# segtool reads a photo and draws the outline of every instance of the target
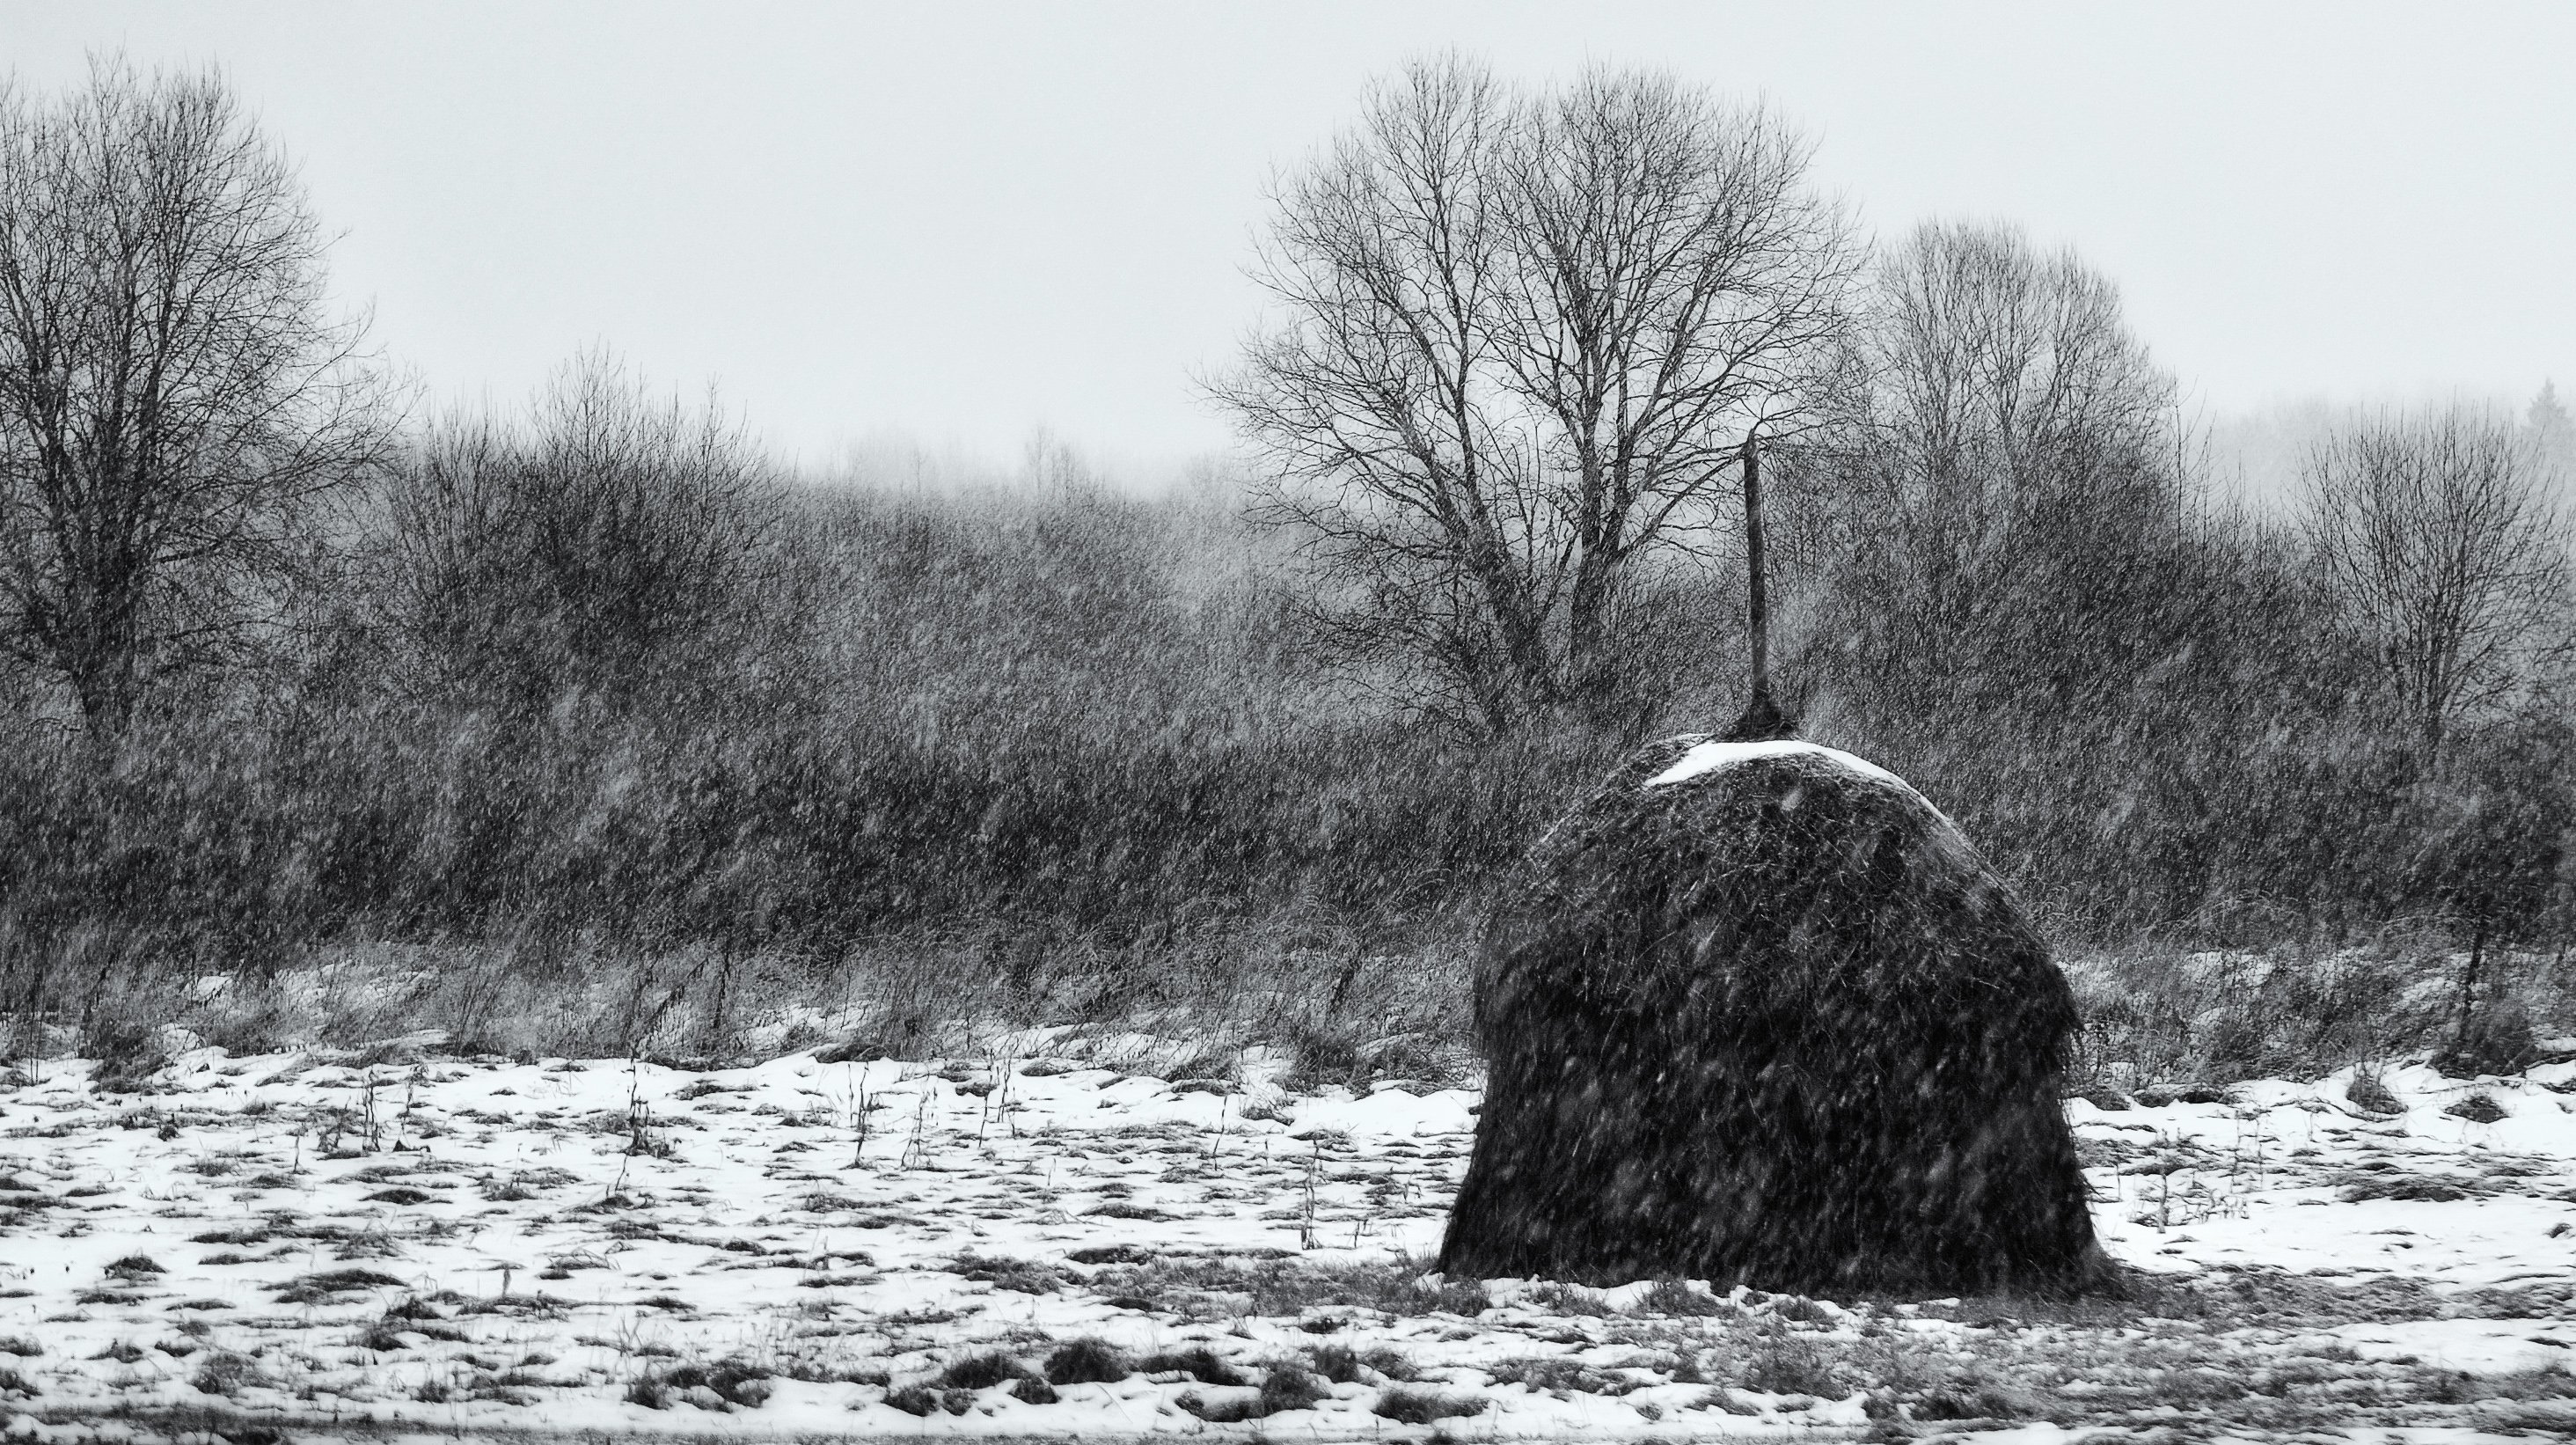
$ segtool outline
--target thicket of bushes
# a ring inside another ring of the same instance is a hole
[[[1095,490],[902,497],[856,488],[772,497],[784,518],[753,581],[765,609],[733,642],[682,667],[553,695],[443,681],[488,675],[399,645],[397,577],[360,567],[298,648],[188,694],[105,745],[48,720],[25,693],[0,769],[8,997],[19,1007],[94,1026],[174,1007],[188,973],[257,977],[390,942],[455,975],[417,994],[428,1020],[521,1047],[495,1020],[549,1018],[558,1043],[623,1048],[671,989],[702,1036],[664,1051],[719,1052],[774,999],[873,996],[894,1033],[971,1008],[1061,1020],[1169,1005],[1287,1013],[1308,1027],[1341,1011],[1353,1036],[1457,1031],[1464,1009],[1408,981],[1454,984],[1487,891],[1501,868],[1631,740],[1573,729],[1487,741],[1420,724],[1299,656],[1293,564],[1211,493],[1146,500]],[[2260,671],[2135,667],[2116,690],[1995,686],[1915,727],[1878,723],[1817,664],[1802,687],[1819,736],[1880,757],[1917,780],[2006,866],[2074,952],[2330,946],[2414,917],[2415,970],[2439,972],[2485,916],[2499,941],[2551,937],[2565,903],[2553,852],[2567,825],[2564,726],[2539,709],[2483,722],[2430,780],[2312,672],[2335,664],[2330,648],[2276,637]],[[1722,661],[1639,731],[1711,726],[1730,691]],[[2221,601],[2208,615],[2283,619]]]
[[[224,1028],[312,1015],[275,981],[346,954],[407,980],[353,1017],[390,1028],[407,1007],[468,1037],[628,1049],[681,1020],[707,1052],[737,1047],[762,1007],[860,994],[892,1047],[914,1047],[937,1016],[1106,1017],[1164,1005],[1265,1020],[1338,1069],[1459,1028],[1458,966],[1501,869],[1619,754],[1649,735],[1723,725],[1744,697],[1743,572],[1729,466],[1749,465],[1724,334],[1674,353],[1707,383],[1618,483],[1642,532],[1605,524],[1612,474],[1578,457],[1610,372],[1534,411],[1461,335],[1460,385],[1493,415],[1426,443],[1399,328],[1343,327],[1338,267],[1393,255],[1376,245],[1314,255],[1316,326],[1387,384],[1346,387],[1331,351],[1265,342],[1263,385],[1224,387],[1269,464],[1143,497],[1042,450],[1017,485],[922,490],[783,477],[723,415],[670,402],[602,356],[579,359],[525,413],[400,426],[350,327],[322,311],[322,233],[287,166],[214,77],[144,79],[106,64],[83,93],[0,105],[1,273],[58,281],[0,317],[0,1005],[12,1051],[50,1046],[49,1023],[131,1050],[211,973],[235,979]],[[2000,227],[1925,227],[1871,269],[1836,215],[1801,202],[1800,396],[1762,401],[1777,526],[1778,682],[1815,736],[1909,775],[1969,830],[2075,952],[2341,947],[2408,920],[2416,972],[2486,966],[2561,1027],[2565,979],[2527,963],[2571,927],[2568,533],[2551,489],[2576,454],[2576,429],[2546,393],[2526,424],[2466,414],[2359,425],[2316,452],[2299,505],[2267,517],[2217,501],[2107,280]],[[1606,78],[1565,102],[1675,118],[1668,142],[1754,125],[1774,199],[1797,193],[1804,152],[1761,113],[1720,113],[1652,77]],[[245,221],[128,265],[98,243],[218,202]],[[1476,526],[1434,526],[1450,450],[1498,446]],[[1554,234],[1543,166],[1514,174],[1533,248]],[[1416,71],[1416,102],[1491,95],[1461,68]],[[171,299],[221,285],[261,302],[214,318]],[[1631,367],[1671,330],[1643,312],[1626,318]],[[1428,449],[1388,474],[1369,458],[1388,435]],[[1532,137],[1592,137],[1523,108]]]

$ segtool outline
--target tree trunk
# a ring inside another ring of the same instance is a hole
[[[2477,989],[2482,962],[2483,943],[2487,930],[2486,920],[2480,919],[2473,927],[2471,955],[2462,978],[2459,1018],[2451,1052],[2464,1063],[2468,1062],[2470,1034],[2476,1005]]]

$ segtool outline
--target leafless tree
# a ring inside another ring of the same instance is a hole
[[[2535,665],[2566,654],[2570,641],[2568,523],[2531,442],[2504,420],[2455,409],[2431,416],[2389,416],[2356,424],[2314,447],[2303,470],[2301,516],[2319,573],[2345,624],[2372,657],[2423,766],[2438,762],[2445,740],[2466,716],[2507,699],[2531,677]]]
[[[1346,606],[1331,615],[1336,637],[1356,654],[1427,662],[1437,705],[1490,732],[1554,709],[1595,712],[1614,685],[1633,584],[1717,516],[1746,436],[1795,431],[1843,321],[1841,296],[1857,252],[1842,213],[1807,187],[1808,143],[1766,109],[1727,107],[1660,75],[1598,71],[1547,95],[1518,93],[1456,57],[1417,64],[1369,96],[1359,125],[1282,183],[1256,274],[1274,301],[1273,324],[1215,392],[1275,468],[1265,514],[1303,529]]]
[[[432,428],[390,487],[386,545],[392,628],[407,644],[415,678],[435,690],[498,688],[522,703],[542,705],[567,689],[629,696],[705,660],[746,617],[782,516],[782,496],[764,459],[741,428],[713,404],[696,410],[660,396],[606,354],[591,352],[566,365],[522,421],[460,416]]]
[[[120,62],[100,61],[83,89],[50,101],[0,83],[0,644],[66,684],[94,736],[120,729],[155,678],[228,656],[270,619],[324,522],[320,504],[384,457],[389,431],[382,378],[358,353],[364,326],[332,315],[323,290],[325,241],[293,167],[244,114],[219,75],[140,75]]]
[[[2128,533],[2171,496],[2172,384],[2127,330],[2115,286],[2067,250],[2043,255],[2012,227],[1928,222],[1888,253],[1879,269],[1847,407],[1837,490],[1865,611],[1904,634],[1890,639],[1914,672],[1959,677],[1974,672],[2018,595],[2036,582],[2074,581],[2082,592],[2099,595],[2108,579],[2034,576],[2044,554],[2083,544],[2089,531]]]

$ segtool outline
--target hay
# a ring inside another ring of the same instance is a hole
[[[1593,1283],[1679,1277],[1805,1293],[2067,1292],[2108,1282],[2058,1090],[2075,1015],[2069,988],[2008,891],[1952,823],[1903,782],[1853,757],[1808,745],[1683,737],[1645,747],[1539,842],[1490,921],[1477,981],[1477,1027],[1491,1070],[1473,1158],[1450,1222],[1440,1264],[1454,1275],[1543,1277]]]

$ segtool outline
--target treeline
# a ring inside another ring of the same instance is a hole
[[[1222,487],[1145,500],[1091,480],[922,494],[781,478],[739,434],[592,358],[575,364],[525,416],[429,428],[354,505],[325,586],[239,660],[166,679],[113,729],[87,727],[37,670],[20,671],[1,797],[12,970],[24,988],[81,988],[128,964],[273,971],[320,943],[378,939],[506,945],[531,964],[704,945],[830,961],[866,941],[988,932],[1003,969],[1032,982],[1066,957],[1131,956],[1143,978],[1176,953],[1260,931],[1400,951],[1462,915],[1474,889],[1577,776],[1536,742],[1500,749],[1419,726],[1312,665],[1298,646],[1292,564]]]
[[[2566,666],[2575,636],[2563,500],[2576,450],[2565,410],[2545,391],[2525,422],[2478,408],[2354,418],[2316,442],[2290,495],[2260,507],[2228,494],[2177,419],[2172,387],[2121,322],[2113,288],[2070,255],[2040,256],[2008,229],[1926,226],[1880,259],[1858,381],[1793,457],[1804,491],[1811,618],[1800,656],[1816,719],[1919,781],[2072,929],[2104,939],[2156,930],[2197,942],[2259,941],[2321,930],[2343,938],[2402,917],[2458,920],[2469,935],[2564,933],[2568,899],[2560,872],[2571,814]]]
[[[2565,935],[2570,798],[2565,413],[2546,395],[2523,421],[2468,411],[2362,419],[2319,445],[2287,506],[2224,497],[2104,278],[2001,227],[1930,226],[1871,254],[1803,186],[1804,147],[1767,116],[1722,111],[1666,82],[1608,75],[1535,99],[1435,65],[1380,94],[1366,124],[1284,197],[1272,278],[1285,318],[1218,392],[1244,423],[1251,461],[1158,495],[1124,490],[1057,453],[1013,484],[931,489],[784,474],[721,412],[668,399],[602,353],[580,357],[520,410],[409,420],[354,331],[326,314],[316,227],[287,168],[215,82],[102,69],[84,92],[0,103],[0,466],[7,748],[0,761],[0,1012],[94,1005],[133,974],[270,973],[369,940],[504,950],[528,972],[688,950],[833,965],[856,949],[936,942],[1035,1007],[1116,1005],[1247,952],[1346,959],[1457,949],[1504,865],[1620,752],[1651,735],[1721,726],[1742,703],[1747,645],[1734,473],[1748,433],[1771,466],[1779,686],[1811,736],[1866,753],[1914,779],[1994,855],[2065,939],[2257,944],[2434,917],[2483,942]],[[1669,292],[1585,299],[1583,268],[1659,225],[1706,251]],[[1351,298],[1420,296],[1425,257],[1488,266],[1473,316],[1445,343]],[[1461,166],[1515,224],[1454,248],[1400,202],[1438,166]],[[1607,165],[1701,147],[1723,163]]]

